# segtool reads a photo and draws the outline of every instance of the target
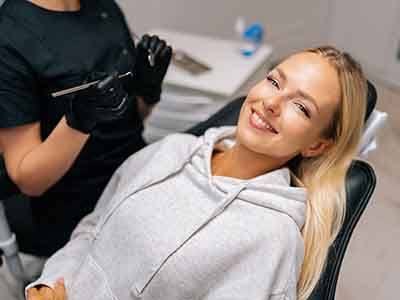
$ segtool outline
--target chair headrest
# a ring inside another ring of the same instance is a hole
[[[376,105],[377,98],[377,94],[376,90],[374,86],[371,82],[367,80],[368,89],[367,94],[367,106],[365,118],[365,122],[368,119],[374,109]]]

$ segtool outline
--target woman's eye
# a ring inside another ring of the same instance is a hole
[[[296,103],[296,104],[298,107],[304,114],[305,115],[309,118],[310,116],[308,111],[305,107],[305,106],[299,103]]]
[[[279,89],[279,83],[274,79],[270,76],[268,74],[267,79],[273,86],[274,86]]]

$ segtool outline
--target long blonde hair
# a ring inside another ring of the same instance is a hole
[[[315,53],[327,59],[337,72],[341,90],[341,100],[330,124],[322,134],[326,137],[332,138],[334,142],[332,146],[321,155],[316,157],[295,159],[289,162],[290,169],[308,190],[306,222],[301,231],[305,245],[305,251],[303,263],[297,285],[298,300],[306,300],[310,295],[318,282],[324,268],[329,248],[335,239],[343,223],[346,209],[345,178],[349,167],[353,159],[357,154],[359,142],[361,138],[366,110],[367,84],[360,65],[348,54],[341,52],[332,46],[324,46],[305,50],[305,52]]]

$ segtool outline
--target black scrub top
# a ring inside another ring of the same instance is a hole
[[[73,12],[59,12],[47,10],[24,0],[7,0],[0,9],[0,129],[40,121],[43,141],[50,134],[65,113],[66,97],[52,98],[49,93],[83,83],[92,74],[101,74],[108,73],[116,69],[121,73],[132,70],[135,58],[135,48],[125,20],[117,4],[111,0],[81,0],[81,10]],[[131,154],[146,145],[142,138],[143,124],[138,112],[135,98],[132,95],[128,113],[120,120],[100,126],[91,136],[68,173],[43,195],[30,201],[38,237],[37,241],[48,253],[39,253],[49,255],[59,248],[66,242],[77,223],[93,209],[106,184],[117,167]]]

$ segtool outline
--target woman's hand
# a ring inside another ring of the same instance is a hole
[[[65,287],[63,279],[58,279],[53,289],[47,286],[42,285],[42,286],[35,287],[31,288],[27,291],[27,300],[67,300]]]

